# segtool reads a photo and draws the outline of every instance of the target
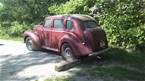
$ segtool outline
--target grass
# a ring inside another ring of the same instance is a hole
[[[49,78],[44,81],[75,81],[67,77],[56,77],[54,78]]]
[[[71,80],[78,81],[80,80],[76,80],[75,77],[84,77],[86,81],[97,81],[101,79],[101,81],[133,81],[145,81],[145,52],[129,52],[123,49],[116,48],[112,48],[111,50],[103,55],[101,55],[102,59],[103,60],[97,60],[97,58],[95,57],[91,57],[92,59],[85,61],[81,64],[76,67],[81,69],[81,70],[75,73],[77,74],[73,76],[71,76],[65,79],[61,78],[47,80],[48,81],[69,81]],[[86,77],[88,78],[85,78]]]
[[[23,37],[15,37],[5,36],[1,36],[0,34],[0,39],[9,40],[18,41],[22,41],[23,43]]]
[[[82,67],[86,67],[81,69],[83,69],[82,71],[84,72],[79,72],[80,75],[84,75],[88,76],[88,75],[92,77],[98,77],[104,80],[114,81],[118,80],[123,81],[121,80],[128,81],[126,80],[144,81],[145,79],[145,52],[128,52],[122,49],[116,48],[112,48],[112,50],[101,57],[104,59],[101,61],[101,65],[99,64],[100,65],[95,64],[91,63],[93,64],[88,64],[86,65],[82,64]]]

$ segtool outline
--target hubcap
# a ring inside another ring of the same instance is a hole
[[[62,54],[63,54],[64,58],[68,61],[73,61],[75,59],[73,57],[71,48],[67,47],[65,47]]]
[[[72,52],[70,48],[66,48],[64,52],[65,52],[65,56],[70,57],[71,57]]]
[[[32,50],[32,44],[33,46],[32,40],[29,39],[26,44],[27,48],[30,50]]]

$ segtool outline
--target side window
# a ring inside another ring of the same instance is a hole
[[[61,19],[55,19],[54,22],[54,28],[58,29],[59,28],[64,28],[64,21]]]
[[[48,18],[45,22],[44,27],[51,27],[51,20],[49,19]]]
[[[67,29],[71,30],[72,28],[73,30],[73,22],[69,20],[67,20]]]

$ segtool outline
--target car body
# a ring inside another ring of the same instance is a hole
[[[34,26],[33,30],[24,32],[24,40],[26,43],[27,48],[30,50],[39,50],[42,48],[58,52],[60,52],[60,54],[63,54],[64,51],[68,52],[68,57],[70,52],[71,54],[71,58],[72,56],[76,58],[77,58],[81,56],[88,56],[94,54],[99,54],[108,50],[108,44],[106,35],[105,31],[101,28],[95,20],[95,19],[89,16],[85,15],[75,14],[71,14],[73,15],[63,15],[49,16],[45,18],[43,23]],[[69,49],[66,48],[69,47]],[[68,50],[65,50],[66,49]],[[67,57],[67,54],[66,55]]]

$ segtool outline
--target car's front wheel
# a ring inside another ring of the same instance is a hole
[[[41,49],[33,42],[33,40],[29,37],[27,37],[26,40],[26,46],[28,50],[33,51],[37,51]]]
[[[73,51],[71,47],[66,43],[62,45],[61,50],[61,54],[64,60],[69,61],[67,62],[71,62],[77,60],[73,53]]]

